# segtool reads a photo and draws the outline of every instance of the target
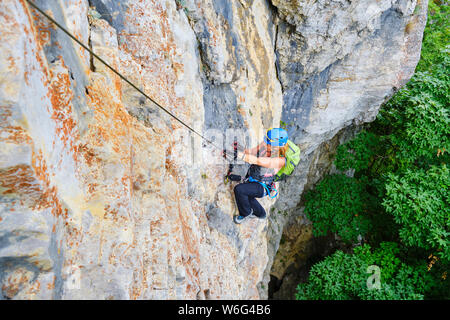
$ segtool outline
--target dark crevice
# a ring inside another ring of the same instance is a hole
[[[94,56],[90,53],[89,52],[90,56],[89,60],[90,62],[90,69],[92,72],[96,72],[96,70],[94,62]],[[93,50],[92,46],[91,33],[91,24],[89,23],[89,33],[88,42],[88,46],[90,50]],[[89,19],[87,20],[89,21]]]
[[[274,52],[275,54],[275,71],[276,77],[279,83],[280,83],[282,94],[283,94],[285,90],[282,82],[280,77],[281,69],[280,71],[279,56],[277,51],[278,29],[278,25],[277,23],[275,30]]]
[[[332,254],[337,250],[349,251],[340,242],[336,240],[333,234],[321,237],[316,237],[308,244],[306,249],[309,253],[307,259],[301,259],[299,258],[288,267],[286,269],[283,275],[280,279],[270,274],[270,280],[268,286],[268,298],[276,300],[280,299],[287,300],[295,299],[296,289],[299,283],[303,283],[308,280],[310,269],[317,263],[321,261],[326,257]]]
[[[207,62],[207,55],[205,51],[204,45],[200,39],[198,34],[195,32],[194,28],[196,21],[189,15],[189,11],[186,8],[182,7],[184,10],[183,11],[187,17],[188,23],[196,39],[197,43],[197,48],[199,56],[199,69],[200,67],[199,73],[203,76],[201,77],[205,77],[209,79],[210,70],[210,66]],[[175,0],[177,7],[178,11],[179,1]]]
[[[268,284],[268,299],[273,299],[273,296],[275,292],[279,291],[280,288],[282,284],[282,279],[278,279],[278,278],[272,275],[270,275],[270,280]]]

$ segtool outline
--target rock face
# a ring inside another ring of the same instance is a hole
[[[267,128],[286,124],[292,140],[302,147],[302,161],[295,175],[279,185],[280,197],[276,200],[262,199],[270,218],[263,221],[255,219],[238,226],[231,221],[236,212],[232,185],[222,182],[227,168],[220,150],[205,142],[138,92],[47,20],[24,0],[3,0],[0,4],[0,245],[0,299],[266,299],[270,272],[282,277],[288,265],[273,263],[285,225],[294,226],[302,236],[296,243],[307,243],[311,235],[297,205],[306,183],[318,178],[322,171],[316,169],[317,157],[327,159],[325,144],[344,128],[373,120],[381,104],[411,77],[420,54],[421,38],[426,19],[427,1],[406,0],[360,1],[333,0],[301,1],[147,0],[101,0],[33,1],[41,8],[136,86],[217,146],[230,145],[235,136],[242,145],[254,146]],[[247,165],[241,163],[236,170],[245,173]]]

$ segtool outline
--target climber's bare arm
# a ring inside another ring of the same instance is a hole
[[[260,144],[253,148],[244,150],[244,153],[247,154],[253,155],[256,156],[259,149],[261,149],[265,143],[263,142],[260,143]]]
[[[279,170],[280,169],[285,165],[286,159],[283,157],[272,158],[268,157],[257,157],[253,155],[249,154],[242,154],[242,155],[241,159],[251,164],[255,164],[266,168],[274,168]]]

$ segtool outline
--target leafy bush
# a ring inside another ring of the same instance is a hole
[[[382,283],[381,290],[367,290],[362,292],[360,296],[365,300],[423,300],[425,292],[430,289],[429,283],[432,283],[430,275],[427,274],[426,271],[420,268],[401,264],[395,276],[388,283]]]
[[[325,235],[329,232],[336,232],[346,242],[356,241],[358,236],[366,234],[370,226],[366,210],[367,196],[364,183],[341,174],[325,177],[314,189],[306,194],[305,199],[306,199],[305,212],[308,217],[313,223],[313,233],[317,236]]]
[[[367,274],[364,274],[366,270],[362,261],[353,255],[346,254],[341,251],[337,251],[332,255],[320,262],[315,264],[310,271],[308,282],[297,285],[296,300],[345,300],[357,298],[360,291],[364,290],[365,281],[367,278]]]
[[[449,131],[450,121],[449,103],[450,99],[450,64],[449,49],[444,60],[433,69],[433,73],[425,72],[416,73],[404,89],[400,90],[385,106],[380,112],[379,119],[391,128],[392,132],[389,137],[397,150],[396,156],[399,162],[403,163],[402,167],[406,167],[420,158],[431,160],[442,154],[447,154],[450,147]]]
[[[401,262],[398,257],[399,249],[396,243],[382,243],[380,247],[373,251],[368,244],[354,248],[354,254],[347,254],[341,251],[337,251],[312,267],[308,281],[297,286],[296,300],[337,300],[360,299],[395,300],[402,299],[414,300],[423,299],[426,292],[430,290],[430,277],[423,266],[411,266]],[[381,275],[379,288],[369,288],[367,283],[371,274],[368,267],[373,265],[379,267]]]
[[[392,278],[394,274],[401,262],[398,257],[400,250],[398,244],[393,242],[382,242],[379,247],[372,253],[370,250],[370,246],[368,245],[357,247],[354,250],[356,254],[364,259],[368,265],[377,265],[381,268],[382,272],[381,277],[381,281],[386,283]]]
[[[401,225],[400,236],[404,243],[411,246],[417,246],[426,249],[437,250],[440,257],[447,260],[450,260],[450,177],[449,170],[446,165],[432,167],[428,170],[408,170],[402,174],[390,174],[386,188],[387,192],[383,204],[387,211],[393,215],[395,220]]]
[[[421,58],[415,71],[426,71],[442,61],[446,57],[446,53],[440,49],[449,45],[450,29],[449,25],[450,17],[449,5],[441,3],[443,1],[434,0],[429,2],[428,11],[428,19],[423,38],[421,54]]]
[[[429,17],[424,36],[421,58],[415,74],[406,86],[382,107],[375,122],[353,139],[338,148],[335,163],[337,169],[343,171],[355,169],[354,178],[338,175],[325,177],[313,190],[305,195],[305,213],[312,222],[314,235],[322,235],[328,232],[337,232],[345,241],[355,241],[360,234],[364,241],[380,247],[374,250],[367,245],[355,248],[353,255],[339,251],[313,266],[310,273],[309,281],[298,286],[296,299],[448,299],[450,292],[450,280],[447,275],[450,267],[450,220],[449,189],[450,179],[448,165],[450,158],[449,120],[450,80],[449,10],[447,2],[433,0],[429,2]],[[368,290],[366,268],[370,265],[380,266],[382,287],[378,290]]]
[[[353,139],[339,146],[337,150],[335,164],[337,169],[344,171],[351,169],[355,169],[356,173],[362,170],[368,169],[371,158],[375,155],[379,144],[379,137],[373,133],[362,131]]]

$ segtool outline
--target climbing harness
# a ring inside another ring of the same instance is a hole
[[[260,181],[255,179],[250,176],[248,178],[249,183],[250,182],[256,182],[263,186],[264,190],[265,188],[265,192],[264,196],[266,195],[270,197],[271,199],[275,198],[278,194],[278,192],[274,185],[274,182],[273,182],[268,185],[263,182]],[[270,194],[272,193],[270,192],[275,191],[275,194],[273,195]]]
[[[275,187],[274,182],[275,175],[272,168],[265,168],[255,164],[252,164],[249,169],[247,173],[245,182],[255,182],[260,184],[264,189],[264,196],[266,195],[273,199],[279,194]],[[260,151],[258,149],[258,157]],[[276,193],[272,194],[273,190]]]

